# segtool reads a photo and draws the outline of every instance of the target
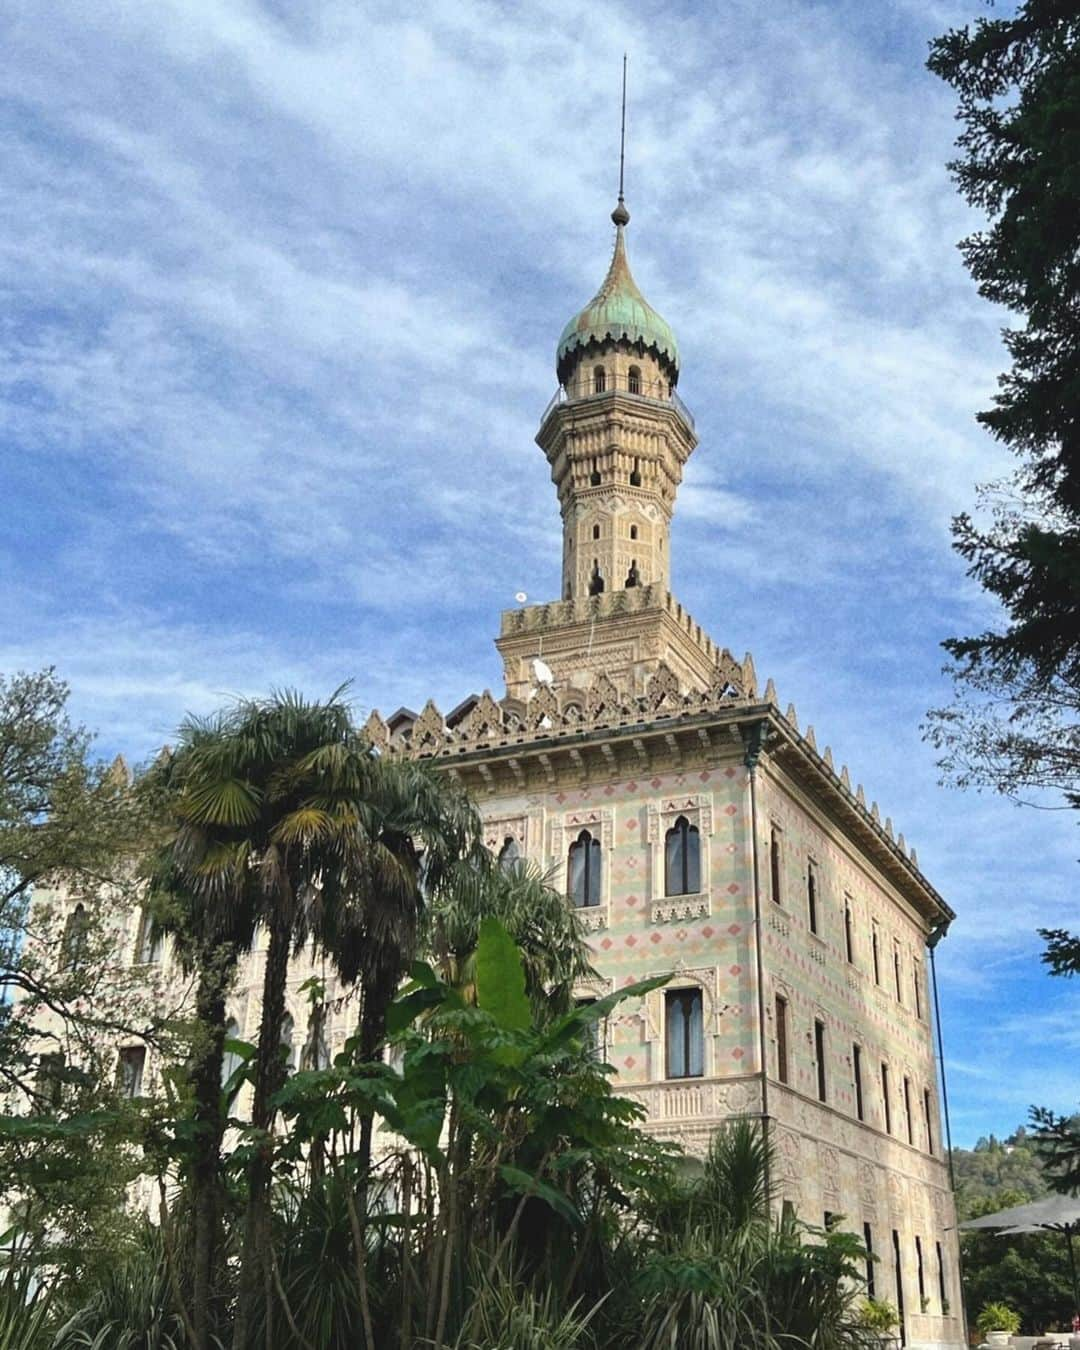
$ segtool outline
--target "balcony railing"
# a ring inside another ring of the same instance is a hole
[[[643,381],[624,375],[618,375],[608,372],[605,377],[605,388],[597,390],[590,387],[587,393],[574,396],[574,401],[584,401],[607,396],[616,392],[652,402],[668,403],[674,407],[691,429],[695,429],[695,420],[690,411],[674,389],[665,381]],[[572,399],[565,386],[559,385],[545,409],[541,421],[541,425],[556,406]]]

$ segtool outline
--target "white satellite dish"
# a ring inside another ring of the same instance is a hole
[[[524,604],[528,598],[526,592],[520,591],[515,594],[515,601],[520,604]]]
[[[537,683],[549,685],[553,684],[555,679],[554,674],[548,665],[538,657],[532,659],[531,663],[533,676]]]

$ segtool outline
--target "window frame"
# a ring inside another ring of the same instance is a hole
[[[806,888],[807,913],[809,932],[815,936],[820,937],[820,918],[818,902],[818,871],[817,864],[813,857],[808,857],[807,864]]]
[[[575,839],[571,841],[567,851],[567,877],[566,892],[575,910],[590,910],[599,907],[603,899],[604,866],[602,840],[585,825]],[[581,897],[579,901],[574,875],[575,851],[579,849],[584,849],[584,861],[582,875]],[[595,882],[593,876],[595,870]]]
[[[827,1048],[826,1023],[822,1017],[814,1017],[814,1044],[818,1101],[828,1104],[828,1079],[826,1063]]]
[[[666,1081],[680,1081],[705,1078],[706,1074],[705,1035],[705,1001],[703,988],[697,984],[688,984],[664,990],[664,1068]],[[684,1043],[681,1049],[686,1071],[679,1073],[673,1071],[671,1029],[671,1010],[676,1001],[689,1001],[690,1010],[683,1009]],[[696,1047],[693,1041],[693,1022],[695,1004],[700,1032],[700,1043]],[[697,1072],[693,1071],[695,1047],[700,1068]]]
[[[681,813],[664,835],[664,898],[677,898],[702,894],[702,853],[701,832],[699,826],[691,822],[685,813]],[[677,836],[680,843],[680,877],[673,878],[670,844]],[[691,851],[695,854],[693,867],[691,867]],[[696,885],[690,886],[691,879],[696,879]],[[673,890],[673,879],[677,885]]]
[[[857,1119],[861,1122],[865,1123],[865,1103],[862,1076],[862,1048],[859,1043],[853,1041],[852,1050],[853,1084]]]
[[[777,1056],[777,1081],[786,1086],[790,1086],[790,1050],[789,1027],[789,1001],[785,995],[778,993],[774,995],[774,1009]]]

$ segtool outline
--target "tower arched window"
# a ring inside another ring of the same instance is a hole
[[[628,373],[628,392],[632,394],[641,394],[641,372],[639,367],[635,366],[630,366]]]
[[[599,524],[594,524],[592,528],[592,536],[593,540],[599,540],[600,536],[600,528]]]
[[[640,574],[637,565],[636,560],[632,560],[625,583],[625,588],[633,588],[640,585]]]
[[[286,1074],[291,1074],[296,1068],[294,1039],[295,1029],[294,1018],[287,1012],[282,1019],[280,1038]]]
[[[701,880],[700,831],[684,816],[679,816],[665,838],[665,893],[669,896],[696,894],[700,892]]]
[[[638,540],[638,529],[637,525],[631,524],[629,530],[629,538],[632,540]]]
[[[578,908],[592,907],[600,903],[602,872],[601,843],[587,830],[583,830],[570,846],[568,858],[568,890],[573,905]]]
[[[512,870],[521,860],[521,853],[517,841],[511,836],[506,836],[498,855],[498,865],[505,872]]]
[[[73,909],[67,920],[61,945],[63,966],[74,968],[82,964],[86,961],[89,938],[90,919],[84,905],[80,902]]]
[[[236,1019],[230,1018],[226,1024],[224,1031],[224,1038],[225,1046],[222,1059],[221,1072],[221,1083],[224,1088],[236,1072],[244,1064],[244,1057],[235,1049],[230,1047],[229,1043],[238,1041],[240,1036],[240,1029]]]
[[[629,481],[631,486],[640,487],[642,482],[640,470],[640,460],[635,457],[633,470],[630,472]],[[638,392],[636,389],[631,392]]]
[[[606,373],[605,368],[601,365],[594,367],[593,376],[593,389],[594,393],[603,393],[606,389]]]
[[[599,569],[598,561],[594,559],[594,565],[589,584],[589,594],[593,596],[601,594],[605,588],[605,584],[604,579]]]

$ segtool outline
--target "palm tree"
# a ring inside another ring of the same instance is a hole
[[[421,867],[436,887],[461,851],[476,847],[479,821],[461,794],[417,765],[382,760],[357,732],[341,688],[324,703],[309,702],[288,690],[263,701],[243,701],[210,723],[190,719],[181,732],[183,773],[174,802],[175,828],[170,854],[179,879],[206,909],[259,923],[268,933],[251,1123],[255,1145],[248,1171],[247,1209],[234,1346],[246,1350],[254,1304],[262,1290],[267,1302],[267,1328],[271,1327],[270,1205],[272,1101],[283,1080],[284,1067],[279,1050],[289,957],[312,939],[328,951],[345,980],[359,980],[364,1004],[361,1051],[372,1055],[382,1032],[385,1009],[411,956],[421,903]],[[255,922],[242,932],[249,947]]]
[[[499,918],[521,954],[527,989],[539,1018],[568,1012],[573,1003],[575,985],[596,978],[584,929],[576,911],[536,865],[519,859],[506,866],[485,859],[455,868],[438,894],[433,896],[425,915],[423,941],[444,982],[456,988],[470,1004],[475,1002],[476,952],[481,921],[487,917]]]

